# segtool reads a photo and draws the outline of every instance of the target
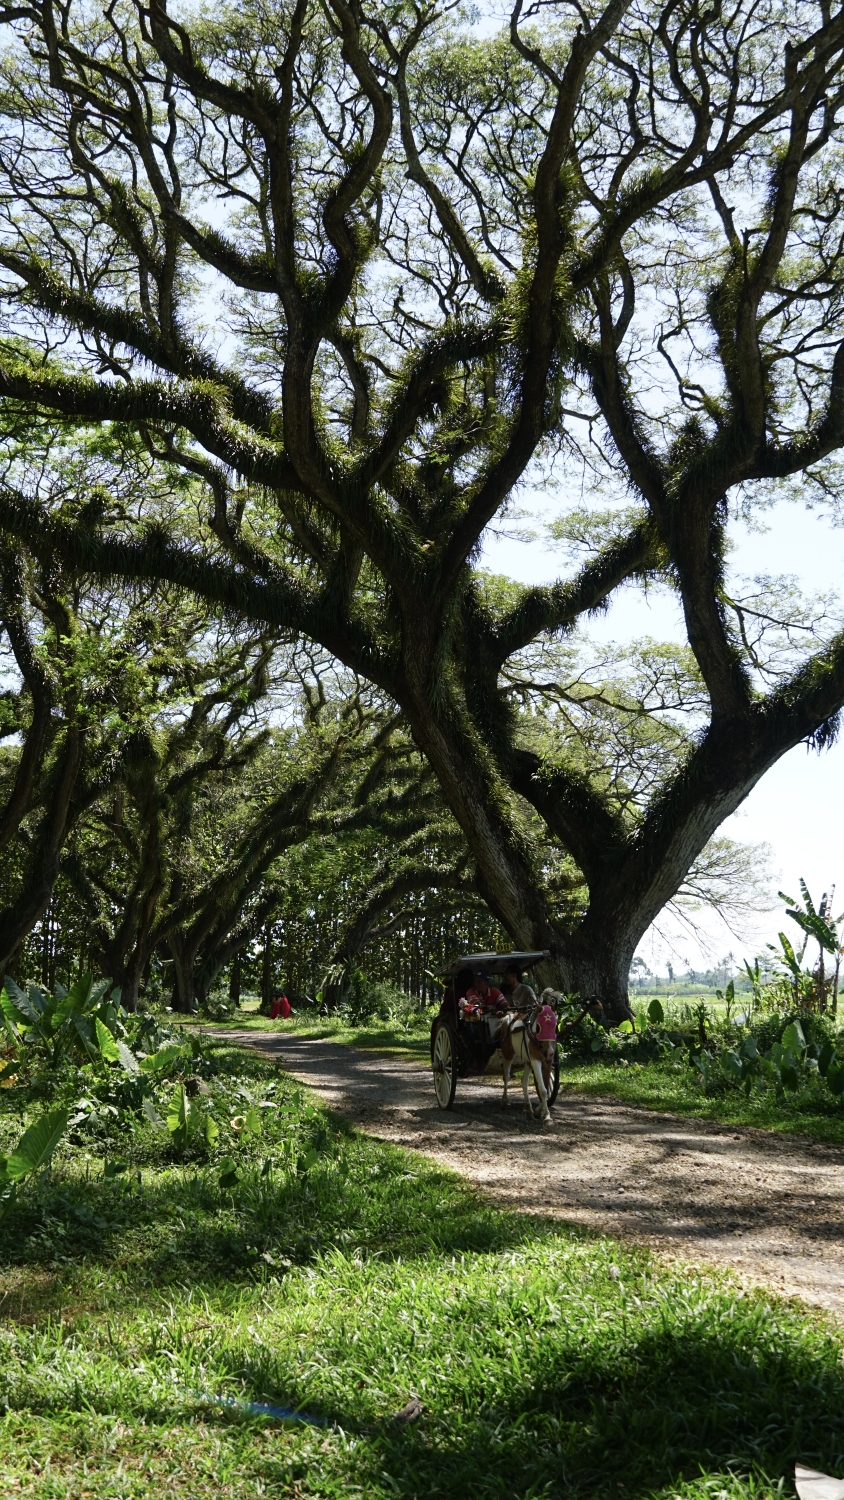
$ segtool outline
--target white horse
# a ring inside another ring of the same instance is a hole
[[[522,1084],[526,1110],[532,1119],[534,1114],[528,1090],[529,1071],[533,1073],[540,1102],[540,1119],[544,1123],[551,1119],[548,1101],[556,1040],[557,1017],[547,1004],[533,1013],[529,1020],[510,1014],[505,1017],[497,1040],[503,1058],[504,1108],[508,1107],[508,1084],[513,1067],[522,1067]]]

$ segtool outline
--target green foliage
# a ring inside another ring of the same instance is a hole
[[[825,892],[817,909],[805,882],[800,879],[802,903],[798,903],[783,892],[778,893],[786,905],[786,915],[791,918],[803,933],[803,943],[799,955],[784,932],[778,933],[780,948],[779,953],[769,944],[770,951],[776,955],[783,976],[782,987],[788,987],[792,1003],[808,1010],[824,1011],[837,1006],[840,967],[844,956],[844,942],[840,928],[842,917],[832,919],[830,906],[831,894]],[[815,971],[803,967],[807,945],[811,938],[817,943],[819,956]],[[834,961],[831,975],[825,972],[824,956],[829,955]]]
[[[110,1039],[108,1045],[114,1045],[113,1029],[117,1022],[119,992],[113,992],[109,981],[94,983],[93,974],[84,975],[67,990],[58,985],[52,996],[31,984],[25,992],[7,975],[0,997],[0,1006],[9,1040],[18,1050],[21,1063],[37,1066],[47,1061],[51,1067],[60,1067],[72,1060],[91,1060],[97,1057],[103,1034]]]
[[[26,993],[8,981],[1,998],[15,1057],[6,1065],[8,1099],[45,1097],[67,1099],[65,1115],[74,1139],[122,1144],[148,1127],[168,1138],[173,1149],[182,1155],[189,1146],[205,1151],[215,1148],[220,1128],[211,1111],[199,1107],[190,1095],[208,1087],[202,1076],[214,1072],[203,1037],[194,1033],[187,1038],[141,1014],[126,1015],[107,984],[93,985],[89,974],[70,992],[46,996],[32,985]]]
[[[716,1007],[667,1000],[663,1005],[664,1020],[656,1023],[645,1014],[637,1016],[637,1035],[602,1032],[587,1020],[566,1043],[563,1070],[570,1087],[613,1094],[626,1100],[654,1108],[808,1134],[824,1140],[844,1142],[844,1030],[836,1030],[834,1019],[811,1009],[780,1009],[782,995],[776,983],[760,985],[751,1010],[735,1015],[744,996],[734,993],[734,1007],[728,1012],[725,991]]]
[[[833,921],[829,913],[829,899],[827,893],[823,896],[819,910],[816,909],[805,882],[801,877],[800,884],[803,901],[803,908],[799,909],[798,904],[790,897],[781,892],[780,897],[787,905],[787,914],[799,926],[806,936],[815,938],[820,948],[831,955],[841,952],[841,938],[838,931],[837,922]]]
[[[43,1115],[27,1128],[17,1145],[8,1157],[0,1157],[0,1224],[13,1206],[18,1186],[48,1164],[67,1127],[68,1110],[57,1109]]]
[[[213,1156],[175,1163],[154,1129],[106,1155],[100,1171],[89,1171],[83,1148],[68,1143],[39,1193],[19,1198],[0,1252],[0,1285],[7,1294],[0,1370],[0,1472],[9,1494],[29,1489],[57,1500],[124,1490],[136,1500],[212,1500],[221,1493],[245,1500],[265,1490],[335,1500],[361,1492],[377,1500],[426,1495],[502,1500],[565,1496],[586,1500],[604,1491],[690,1500],[757,1500],[788,1485],[795,1456],[833,1474],[843,1468],[839,1418],[844,1392],[841,1330],[787,1302],[690,1267],[666,1265],[642,1249],[492,1206],[451,1174],[410,1152],[350,1131],[257,1057],[212,1048],[219,1100],[271,1100],[260,1138],[240,1138]],[[328,1425],[278,1424],[225,1401],[295,1407]],[[408,1428],[391,1420],[413,1391],[422,1399],[423,1418]]]
[[[182,1149],[187,1143],[189,1136],[195,1128],[195,1117],[192,1110],[190,1099],[186,1092],[184,1084],[180,1083],[177,1087],[171,1101],[166,1118],[166,1123],[175,1147]]]
[[[279,636],[376,683],[357,726],[380,698],[399,706],[440,781],[421,844],[429,880],[445,850],[466,908],[481,889],[512,927],[546,931],[571,984],[679,892],[665,847],[692,849],[732,799],[802,736],[829,744],[841,709],[844,651],[838,629],[767,580],[731,598],[725,566],[728,495],[750,510],[795,485],[832,504],[839,427],[829,339],[844,285],[836,230],[842,123],[833,115],[783,175],[782,141],[800,97],[809,117],[841,87],[838,17],[770,6],[760,28],[740,8],[656,11],[609,8],[600,27],[547,6],[514,11],[511,28],[479,37],[473,6],[387,7],[376,25],[357,8],[307,6],[273,25],[258,7],[181,18],[176,93],[172,35],[133,6],[98,17],[73,0],[56,31],[49,8],[7,7],[8,43],[0,108],[9,140],[27,143],[0,162],[6,216],[2,447],[4,532],[60,576],[55,607],[85,581],[103,619],[132,615],[132,630],[57,625],[46,607],[43,637],[59,649],[76,729],[128,729],[167,652],[144,613],[193,592],[207,603],[195,634],[218,645],[233,620],[259,622],[240,670],[188,674],[152,713],[140,713],[109,783],[127,792],[120,818],[97,806],[86,831],[103,862],[74,895],[136,981],[151,953],[120,953],[126,928],[115,889],[163,907],[155,937],[172,945],[180,1007],[192,1008],[195,960],[204,995],[231,948],[205,916],[225,908],[245,946],[285,903],[272,884],[292,826],[260,845],[272,818],[243,820],[237,782],[261,735],[236,728],[241,706],[261,700]],[[478,548],[529,476],[580,453],[582,498],[550,531],[575,565],[554,584],[524,590],[481,575]],[[690,648],[645,640],[630,651],[580,650],[585,622],[622,587],[673,589],[703,635]],[[316,961],[354,966],[370,927],[366,910]],[[336,833],[337,804],[309,779],[296,831],[320,817]],[[226,339],[208,341],[201,288],[210,276],[226,309]],[[382,841],[368,874],[395,875],[385,797],[374,810]],[[711,864],[688,881],[679,899],[726,901]],[[658,424],[643,432],[655,360],[665,372]],[[371,816],[373,781],[363,775],[343,811]],[[747,256],[727,204],[741,198]],[[705,802],[716,741],[720,792]],[[284,233],[270,184],[285,183]],[[377,781],[392,705],[370,767]],[[208,204],[226,202],[225,223],[209,225]],[[139,848],[155,868],[136,881]],[[603,919],[582,925],[592,897]],[[624,865],[624,898],[609,884]],[[28,609],[44,588],[22,587]]]

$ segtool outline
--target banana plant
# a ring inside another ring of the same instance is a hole
[[[818,908],[815,907],[805,882],[800,879],[802,905],[781,891],[779,895],[786,903],[788,916],[794,921],[805,935],[803,953],[809,938],[813,938],[819,945],[819,980],[818,985],[821,1008],[824,1004],[826,986],[824,957],[828,952],[834,960],[832,1007],[833,1014],[837,1012],[840,967],[844,951],[844,937],[839,927],[844,918],[844,912],[833,920],[831,911],[834,888],[823,896]]]

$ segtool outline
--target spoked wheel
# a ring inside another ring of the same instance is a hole
[[[437,1029],[434,1039],[432,1054],[432,1062],[434,1086],[438,1104],[443,1110],[452,1108],[456,1090],[457,1074],[456,1042],[452,1028],[444,1021]]]

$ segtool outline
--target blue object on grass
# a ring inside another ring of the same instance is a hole
[[[303,1413],[297,1409],[249,1401],[235,1397],[215,1396],[197,1392],[194,1398],[203,1403],[231,1408],[249,1415],[266,1416],[278,1420],[302,1422],[310,1425],[329,1426],[327,1419]]]

